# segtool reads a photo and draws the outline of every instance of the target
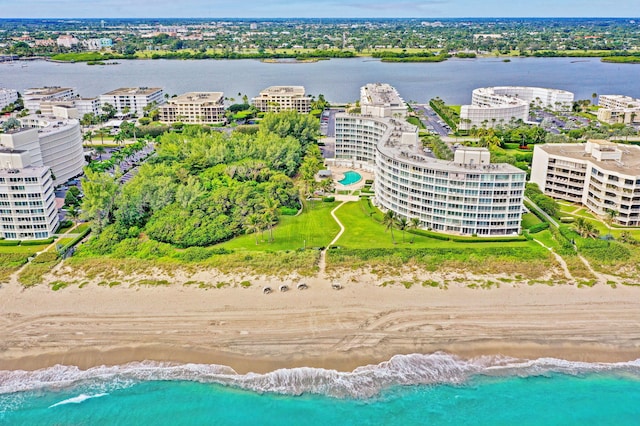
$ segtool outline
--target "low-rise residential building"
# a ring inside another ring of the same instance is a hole
[[[380,83],[368,84],[362,87],[360,93],[360,106],[362,115],[371,115],[379,117],[405,117],[407,114],[407,107],[405,102],[400,96],[394,87],[388,84]]]
[[[160,109],[160,121],[166,123],[182,122],[192,124],[216,124],[225,122],[224,96],[222,92],[189,92],[176,97],[168,99],[166,104],[162,105]]]
[[[16,90],[7,88],[0,88],[0,109],[4,108],[9,105],[15,102],[18,98],[18,93]]]
[[[563,90],[534,87],[512,86],[502,86],[475,89],[472,93],[472,104],[461,106],[459,130],[469,130],[475,127],[490,127],[507,124],[513,121],[528,121],[530,105],[540,108],[548,108],[555,111],[569,111],[572,107],[574,94]]]
[[[71,35],[62,35],[57,38],[56,42],[58,46],[67,48],[71,48],[79,44],[80,42],[75,36]]]
[[[55,107],[74,108],[77,112],[77,116],[67,116],[67,118],[81,118],[86,114],[90,113],[96,115],[96,116],[102,114],[100,102],[98,98],[76,98],[69,100],[56,100],[40,102],[40,111],[42,115],[57,115],[54,111]]]
[[[259,96],[252,99],[252,104],[259,110],[265,112],[277,112],[287,110],[294,110],[300,113],[308,113],[311,109],[311,97],[304,94],[305,90],[303,86],[272,86],[260,92]]]
[[[62,87],[58,86],[49,86],[51,87],[33,88],[26,89],[23,96],[24,107],[33,113],[41,109],[41,102],[62,101],[71,100],[78,97],[75,88]]]
[[[46,39],[36,39],[35,42],[35,46],[49,47],[54,46],[56,45],[56,41],[50,38]]]
[[[138,116],[143,116],[146,107],[153,104],[159,106],[165,102],[164,93],[162,88],[141,87],[135,88],[120,88],[101,95],[99,98],[102,106],[108,103],[114,107],[118,114],[125,114],[127,111]]]
[[[383,116],[387,112],[380,108],[367,116],[343,113],[336,115],[336,133],[335,158],[328,163],[338,165],[365,169],[374,173],[375,203],[384,211],[391,210],[398,216],[408,219],[418,218],[422,228],[455,234],[488,236],[495,235],[511,235],[519,233],[526,172],[508,164],[490,164],[490,153],[484,148],[458,148],[455,152],[453,161],[435,159],[431,153],[423,149],[416,127],[398,118]]]
[[[11,240],[45,239],[53,236],[59,224],[53,188],[53,181],[49,167],[30,165],[30,154],[26,151],[0,147],[0,237]]]
[[[86,114],[90,114],[99,115],[102,113],[101,106],[99,98],[95,97],[96,98],[78,98],[74,100],[74,106],[78,111],[79,117],[82,117]]]
[[[600,107],[598,110],[597,115],[598,120],[611,124],[619,123],[630,124],[640,124],[640,99],[635,99],[631,97],[622,95],[600,95],[598,103]]]
[[[640,146],[617,144],[602,140],[593,140],[583,144],[555,144],[535,145],[530,182],[536,183],[545,194],[555,198],[583,204],[597,215],[605,217],[610,209],[618,213],[614,221],[623,226],[640,226]]]
[[[91,39],[87,39],[82,42],[83,45],[87,50],[96,51],[106,48],[112,47],[113,43],[110,38],[95,38]]]

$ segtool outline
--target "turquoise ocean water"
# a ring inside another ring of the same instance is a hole
[[[501,357],[481,357],[466,361],[444,353],[427,355],[402,355],[375,366],[361,367],[349,373],[307,368],[280,370],[271,373],[239,375],[226,367],[213,365],[136,363],[115,367],[98,367],[83,371],[73,367],[58,366],[33,372],[15,371],[0,372],[0,425],[199,425],[203,424],[256,425],[413,425],[422,424],[551,425],[631,425],[640,423],[640,360],[628,363],[606,364],[575,363],[556,359],[525,361]]]

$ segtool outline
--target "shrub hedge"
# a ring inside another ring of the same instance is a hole
[[[28,240],[22,241],[21,246],[26,246],[47,245],[52,243],[56,240],[54,239],[56,238],[52,237],[51,238],[43,240]]]
[[[499,242],[505,242],[526,241],[527,239],[524,235],[514,236],[486,237],[469,237],[453,235],[442,234],[426,230],[418,229],[412,229],[407,232],[426,237],[445,241],[449,241],[465,243]]]
[[[547,222],[541,222],[530,227],[529,229],[529,233],[534,234],[540,232],[549,228],[549,223]]]
[[[72,240],[60,249],[60,252],[64,253],[65,252],[82,240],[84,237],[90,233],[91,229],[92,228],[88,227],[83,230]]]

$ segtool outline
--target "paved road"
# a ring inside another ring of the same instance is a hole
[[[446,136],[451,132],[445,126],[440,118],[430,106],[425,104],[412,104],[412,107],[416,113],[421,112],[423,113],[417,115],[430,132],[437,134],[441,136]]]

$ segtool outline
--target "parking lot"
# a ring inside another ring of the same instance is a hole
[[[435,112],[429,105],[423,104],[413,104],[412,106],[417,116],[425,126],[430,133],[442,136],[447,136],[452,133],[450,128]]]

